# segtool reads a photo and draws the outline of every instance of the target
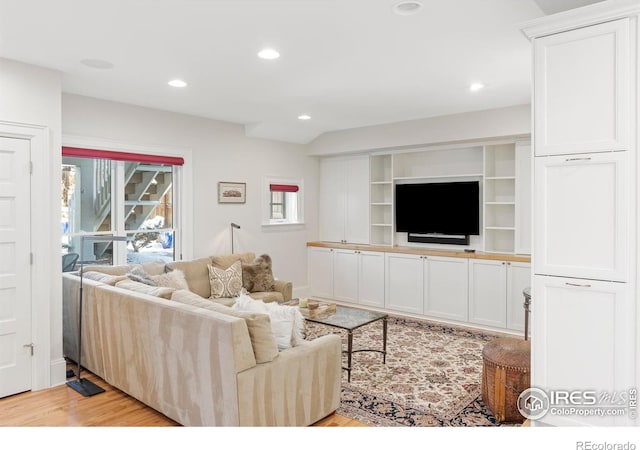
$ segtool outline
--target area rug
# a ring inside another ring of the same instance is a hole
[[[428,321],[389,316],[386,365],[382,363],[382,355],[374,352],[353,353],[351,381],[347,382],[347,373],[343,370],[341,401],[338,413],[372,426],[497,426],[501,425],[481,401],[482,349],[486,343],[504,335],[481,332],[461,327],[444,325]],[[353,349],[382,349],[382,321],[378,321],[354,330]],[[346,331],[306,321],[307,340],[332,332],[341,334],[346,349]]]

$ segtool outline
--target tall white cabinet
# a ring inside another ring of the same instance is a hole
[[[637,172],[638,18],[640,7],[636,2],[619,1],[616,5],[606,2],[538,20],[525,26],[524,31],[533,41],[534,62],[533,127],[534,162],[533,221],[534,249],[532,257],[534,277],[532,292],[532,385],[547,391],[591,391],[626,394],[638,384],[637,290],[636,257]],[[550,425],[638,425],[637,420],[628,415],[599,417],[548,413],[535,423]]]
[[[325,158],[320,161],[320,186],[322,186],[322,193],[320,197],[319,214],[320,219],[319,228],[321,240],[332,242],[369,244],[369,155],[354,155],[354,156]]]

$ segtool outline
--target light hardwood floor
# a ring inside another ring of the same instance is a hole
[[[0,399],[0,426],[103,426],[129,427],[180,426],[179,424],[108,384],[93,374],[83,370],[81,376],[106,389],[104,393],[89,397],[85,397],[65,385],[44,390],[27,392]],[[366,425],[338,414],[333,414],[313,425],[321,427],[357,427]]]

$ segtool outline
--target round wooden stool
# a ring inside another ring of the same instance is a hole
[[[530,387],[530,341],[516,338],[500,338],[486,344],[483,349],[482,400],[488,408],[492,411],[498,422],[522,422],[524,418],[517,409],[517,401],[520,394],[526,389]]]

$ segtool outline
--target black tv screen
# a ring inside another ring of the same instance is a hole
[[[395,189],[395,207],[396,231],[420,234],[471,235],[480,235],[480,213],[479,182],[474,180],[469,182],[451,182],[408,184],[396,184]]]

